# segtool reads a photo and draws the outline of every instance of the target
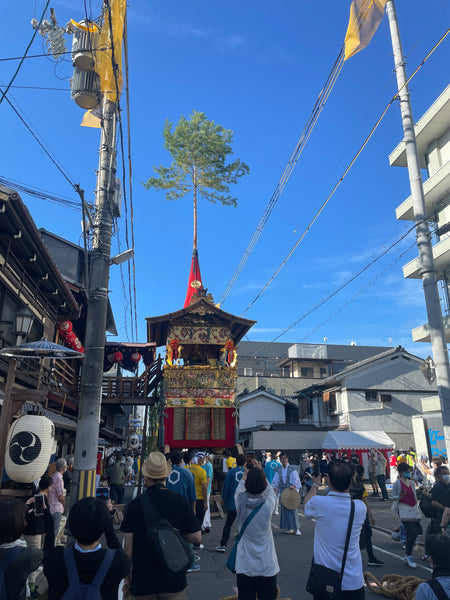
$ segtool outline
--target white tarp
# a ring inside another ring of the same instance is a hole
[[[389,448],[395,448],[395,444],[391,438],[383,431],[328,431],[322,444],[322,449],[327,450],[352,449]]]

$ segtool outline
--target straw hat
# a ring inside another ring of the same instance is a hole
[[[157,452],[152,452],[142,466],[142,474],[146,477],[152,479],[162,479],[167,477],[170,475],[171,471],[170,465],[167,462],[165,457],[163,453]]]
[[[281,492],[280,498],[282,505],[287,509],[292,510],[296,509],[300,505],[301,499],[299,492],[294,489],[286,488]]]

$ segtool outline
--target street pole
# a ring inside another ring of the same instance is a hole
[[[445,439],[448,457],[450,457],[450,367],[441,307],[437,284],[437,277],[434,265],[433,254],[430,233],[426,215],[425,200],[415,137],[414,124],[408,90],[405,65],[401,43],[394,1],[388,0],[386,7],[389,22],[393,51],[405,144],[408,170],[416,230],[416,238],[418,249],[420,270],[423,286],[426,307],[439,396],[442,414]]]
[[[99,166],[96,192],[93,245],[91,255],[89,294],[87,309],[85,348],[85,357],[83,362],[74,459],[73,479],[72,484],[74,493],[70,495],[73,502],[88,496],[95,496],[95,476],[97,459],[102,387],[109,278],[111,248],[112,226],[111,200],[113,192],[112,186],[115,157],[117,118],[117,105],[104,97],[103,105]]]

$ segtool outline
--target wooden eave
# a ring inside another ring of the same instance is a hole
[[[30,214],[18,193],[0,184],[0,255],[4,257],[0,263],[0,267],[5,273],[8,269],[12,274],[16,268],[21,269],[26,276],[30,284],[29,289],[43,298],[47,308],[51,309],[56,319],[76,319],[79,314],[79,307],[67,284],[46,247]],[[31,305],[33,298],[29,298]]]
[[[201,309],[205,308],[207,312],[230,327],[232,340],[236,345],[241,340],[256,322],[233,315],[222,310],[205,298],[201,298],[187,307],[178,311],[155,317],[146,318],[147,324],[147,338],[148,342],[155,342],[158,347],[166,344],[167,337],[169,326],[176,324],[175,322],[197,312]]]

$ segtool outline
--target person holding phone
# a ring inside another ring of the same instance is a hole
[[[29,548],[35,548],[46,551],[54,546],[54,529],[53,518],[51,514],[47,496],[53,482],[52,478],[47,475],[43,475],[39,482],[37,494],[33,495],[26,503],[27,509],[26,517],[27,523],[25,527],[23,536]],[[30,573],[28,580],[31,598],[38,598],[40,595],[36,588],[36,581],[39,571],[36,570]]]

